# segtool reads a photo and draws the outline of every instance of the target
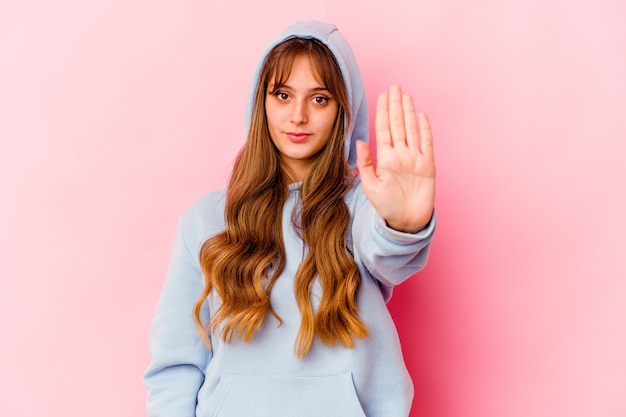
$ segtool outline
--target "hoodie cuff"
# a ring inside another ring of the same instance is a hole
[[[381,216],[376,213],[375,218],[375,222],[376,229],[381,236],[390,241],[399,244],[412,244],[431,237],[435,231],[436,225],[436,216],[433,210],[433,214],[427,225],[419,231],[415,233],[409,233],[398,231],[388,226],[385,220]]]

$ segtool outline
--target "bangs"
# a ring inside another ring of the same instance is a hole
[[[272,94],[278,89],[284,86],[291,75],[294,63],[297,57],[300,55],[304,56],[305,53],[293,51],[285,51],[285,53],[279,54],[272,61],[268,63],[267,72],[265,75],[264,83],[269,93]],[[320,81],[317,74],[317,70],[314,65],[315,72],[314,76],[319,83]],[[270,86],[272,87],[270,91]]]

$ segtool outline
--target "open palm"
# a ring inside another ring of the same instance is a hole
[[[435,166],[433,152],[432,134],[427,116],[422,112],[416,113],[411,97],[407,92],[403,93],[399,85],[394,85],[379,95],[376,112],[376,123],[377,164],[375,168],[368,145],[361,141],[357,142],[357,162],[364,192],[380,216],[385,219],[389,226],[400,231],[414,233],[425,227],[432,217],[435,192]]]

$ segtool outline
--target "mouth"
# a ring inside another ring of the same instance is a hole
[[[296,132],[286,132],[286,135],[290,141],[298,143],[305,142],[311,135],[310,133]]]

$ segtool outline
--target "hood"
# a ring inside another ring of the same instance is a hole
[[[326,45],[334,55],[340,67],[347,90],[349,104],[353,120],[346,130],[345,149],[349,164],[352,169],[356,168],[356,138],[367,142],[369,130],[368,121],[368,111],[364,84],[354,56],[350,47],[335,25],[329,23],[314,21],[296,22],[285,30],[268,46],[260,60],[253,77],[249,95],[246,116],[246,131],[249,130],[254,103],[256,88],[264,60],[267,55],[273,47],[292,37],[311,38],[317,39]]]

